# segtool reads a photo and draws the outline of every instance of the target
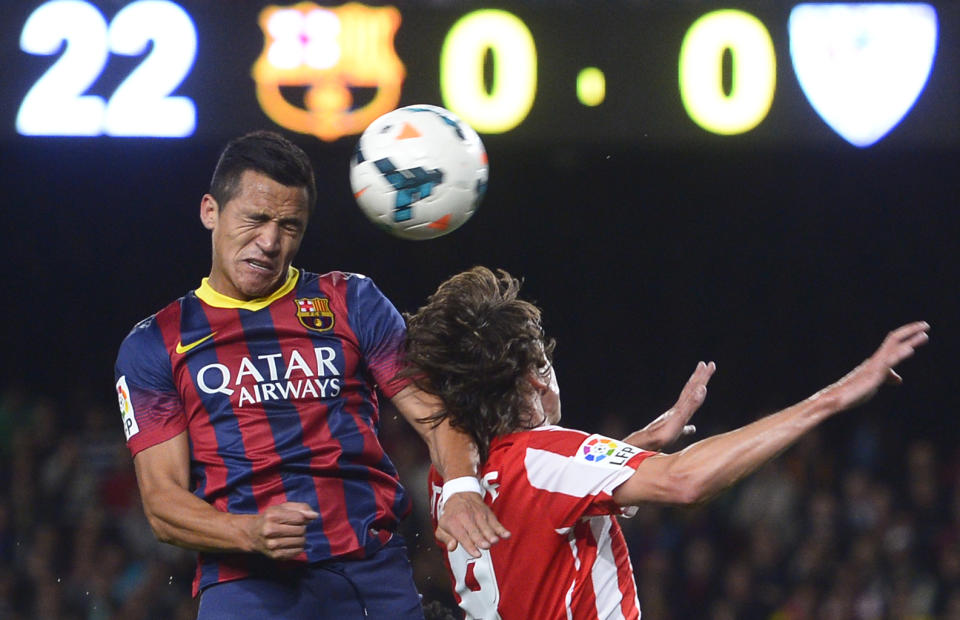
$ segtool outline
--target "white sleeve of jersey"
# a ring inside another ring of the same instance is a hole
[[[565,455],[542,449],[526,448],[525,466],[528,479],[533,488],[580,497],[602,493],[612,494],[614,490],[634,473],[635,469],[627,464],[630,459],[644,451],[625,443],[595,434],[584,439],[574,455]]]

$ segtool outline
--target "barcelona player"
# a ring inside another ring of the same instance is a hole
[[[919,321],[892,331],[873,355],[837,382],[801,402],[738,429],[700,441],[673,455],[653,452],[677,437],[703,400],[715,364],[698,363],[676,406],[645,428],[621,441],[557,426],[561,413],[558,382],[551,362],[553,345],[542,333],[539,308],[518,298],[519,282],[507,274],[478,267],[445,281],[418,312],[408,319],[407,366],[403,372],[426,391],[441,397],[444,407],[431,418],[463,430],[474,438],[482,455],[481,477],[486,501],[513,537],[485,550],[478,559],[448,545],[447,564],[458,603],[468,618],[500,619],[639,619],[640,609],[625,540],[614,516],[643,502],[692,503],[710,497],[765,463],[823,420],[869,399],[883,383],[900,381],[893,368],[927,340],[928,324]],[[445,510],[442,492],[443,478],[435,469],[430,476],[433,518]]]
[[[421,618],[422,613],[405,548],[395,529],[410,507],[410,501],[378,439],[378,387],[412,423],[433,413],[437,402],[396,376],[404,337],[403,318],[368,277],[340,272],[319,275],[292,266],[317,196],[313,171],[304,151],[277,134],[259,131],[233,140],[221,154],[209,190],[200,203],[200,221],[212,234],[212,267],[200,286],[135,326],[121,345],[116,365],[116,386],[126,436],[148,520],[159,540],[200,551],[193,591],[200,595],[199,618]],[[428,445],[433,462],[455,483],[447,488],[457,515],[443,523],[437,535],[474,553],[508,535],[481,500],[476,476],[477,452],[468,436],[447,426],[415,425]]]

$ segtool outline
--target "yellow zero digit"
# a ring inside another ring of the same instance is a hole
[[[483,9],[469,13],[457,21],[447,34],[441,53],[440,64],[440,87],[445,106],[458,115],[478,131],[485,133],[502,133],[513,129],[525,119],[531,109],[535,97],[537,78],[536,49],[532,35],[522,20],[505,10]],[[492,56],[492,84],[489,92],[485,85],[484,64],[488,50]]]
[[[776,82],[776,61],[772,40],[765,26],[753,15],[739,10],[727,9],[708,13],[699,18],[687,31],[681,47],[679,62],[679,86],[684,107],[692,120],[705,130],[724,135],[744,133],[754,128],[766,117],[773,99]],[[723,55],[728,49],[732,59],[730,93],[725,92],[723,85]]]

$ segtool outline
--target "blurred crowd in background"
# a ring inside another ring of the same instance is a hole
[[[852,431],[840,442],[822,427],[772,463],[707,504],[687,508],[643,506],[634,518],[622,520],[636,574],[644,620],[699,619],[960,619],[960,449],[938,440],[885,436],[882,426],[859,416]],[[156,542],[142,513],[132,463],[115,409],[89,394],[76,393],[65,399],[8,386],[0,394],[0,597],[0,619],[139,620],[195,618],[197,603],[190,596],[195,554]],[[425,477],[429,465],[424,447],[412,429],[387,404],[382,411],[381,438],[416,504],[402,527],[429,618],[459,618],[440,556],[430,531]],[[627,434],[623,420],[611,418],[592,430],[615,436]]]

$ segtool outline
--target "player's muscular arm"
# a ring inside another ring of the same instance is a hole
[[[755,470],[787,448],[805,433],[830,416],[866,401],[886,382],[899,383],[901,378],[892,370],[894,366],[913,354],[915,348],[927,342],[929,326],[924,321],[906,325],[890,333],[876,352],[839,381],[799,403],[738,429],[700,441],[675,454],[653,456],[646,460],[629,479],[615,490],[614,499],[621,505],[635,505],[642,502],[693,503],[709,498]]]
[[[427,444],[432,462],[444,480],[477,475],[479,462],[476,446],[469,436],[453,428],[445,421],[438,425],[420,422],[435,412],[441,406],[439,399],[409,385],[391,399],[394,404]],[[446,503],[438,525],[436,536],[452,552],[459,542],[473,557],[480,557],[479,549],[488,548],[502,537],[509,537],[510,533],[499,522],[478,493],[462,492],[451,496]]]
[[[157,538],[163,542],[200,551],[258,552],[275,559],[291,559],[304,550],[306,524],[318,516],[307,504],[291,502],[272,506],[260,514],[242,515],[221,512],[189,491],[189,447],[186,432],[140,452],[133,459],[146,516]]]

